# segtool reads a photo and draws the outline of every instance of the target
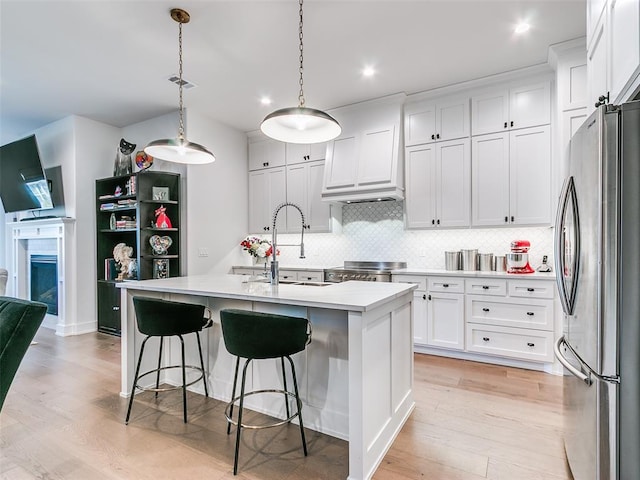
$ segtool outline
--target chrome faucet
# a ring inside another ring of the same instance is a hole
[[[271,285],[279,285],[279,268],[277,258],[277,234],[276,223],[278,214],[281,209],[288,206],[296,208],[299,212],[301,216],[301,237],[300,244],[284,244],[280,246],[300,246],[300,258],[305,259],[304,246],[304,231],[306,227],[304,214],[299,206],[290,202],[284,202],[276,207],[273,216],[272,234],[271,275],[270,281]]]

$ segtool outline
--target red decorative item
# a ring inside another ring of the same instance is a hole
[[[156,222],[156,228],[172,228],[171,222],[169,218],[165,213],[166,209],[164,206],[160,206],[159,208],[155,210]]]

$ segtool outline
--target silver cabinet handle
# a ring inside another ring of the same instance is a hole
[[[112,309],[114,311],[119,311],[120,309],[120,307],[118,306],[113,306]]]

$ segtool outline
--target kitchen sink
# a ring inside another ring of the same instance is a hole
[[[333,284],[331,283],[315,281],[307,281],[285,280],[280,280],[279,284],[291,285],[312,286],[327,286]],[[261,277],[259,278],[251,278],[246,282],[253,283],[268,283],[271,281],[267,278]]]

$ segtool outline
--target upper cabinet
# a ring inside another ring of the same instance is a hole
[[[249,171],[266,168],[284,166],[285,164],[285,143],[270,139],[262,139],[255,141],[250,141],[248,148],[249,166]]]
[[[297,204],[305,214],[305,228],[311,232],[331,232],[331,204],[321,201],[321,192],[324,173],[324,160],[311,162],[287,165],[287,201]],[[287,217],[287,232],[293,232],[300,231],[300,217],[296,211],[288,208]]]
[[[403,164],[400,149],[402,104],[405,95],[396,95],[392,97],[348,107],[331,112],[340,123],[343,129],[343,135],[328,143],[326,151],[326,160],[322,193],[322,198],[327,201],[342,202],[373,200],[380,198],[403,199],[404,181],[402,173]]]
[[[466,137],[470,135],[469,96],[460,96],[433,101],[425,101],[412,103],[405,105],[405,123],[404,127],[405,147],[439,141],[444,141]]]
[[[551,138],[549,125],[542,126],[472,137],[472,226],[524,225],[548,225],[551,221]]]
[[[543,81],[535,84],[519,86],[508,89],[501,89],[489,91],[473,96],[471,100],[471,113],[472,135],[477,135],[507,131],[513,129],[526,128],[550,123],[550,85],[548,81]]]
[[[640,3],[636,0],[587,0],[587,28],[588,108],[592,111],[598,102],[619,104],[631,99],[640,86]]]
[[[295,144],[287,143],[285,148],[286,152],[286,161],[287,165],[324,160],[326,155],[327,142],[312,144]]]
[[[272,231],[272,217],[276,207],[287,200],[286,179],[286,172],[285,167],[274,167],[249,172],[249,232],[254,233],[264,233]],[[287,212],[284,211],[279,214],[277,227],[278,231],[284,232],[286,227]]]

